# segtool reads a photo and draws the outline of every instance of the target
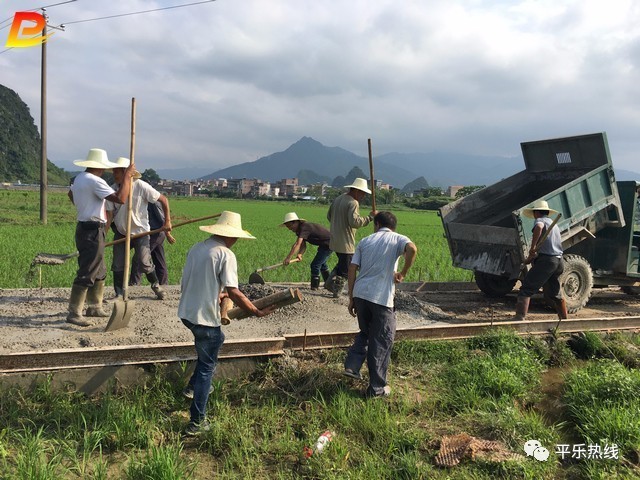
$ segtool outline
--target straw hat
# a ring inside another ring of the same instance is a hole
[[[250,233],[242,229],[240,214],[229,211],[223,211],[218,219],[216,224],[207,226],[199,226],[200,230],[215,235],[232,238],[256,239]]]
[[[343,188],[354,188],[364,192],[368,194],[371,194],[371,190],[368,188],[368,184],[366,179],[360,178],[356,178],[351,185],[347,185]]]
[[[550,208],[546,200],[538,200],[530,207],[525,208],[522,210],[522,214],[530,218],[535,218],[533,211],[548,211],[550,215],[559,213],[555,210]]]
[[[285,215],[284,220],[280,225],[281,226],[285,226],[285,224],[290,222],[297,221],[306,221],[305,219],[301,218],[299,218],[295,212],[290,212]]]
[[[106,169],[117,168],[116,164],[108,160],[107,153],[106,151],[102,149],[93,148],[89,150],[86,160],[75,160],[73,163],[78,166],[87,168]]]
[[[112,168],[125,168],[129,167],[130,163],[130,159],[129,159],[125,157],[118,157],[118,158],[115,162],[118,166]],[[134,180],[139,179],[142,177],[141,173],[135,169],[133,177]]]

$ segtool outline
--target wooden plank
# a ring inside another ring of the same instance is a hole
[[[57,370],[76,368],[101,367],[153,363],[167,363],[194,360],[196,356],[193,342],[181,342],[179,343],[78,348],[72,349],[61,349],[38,352],[23,352],[4,354],[0,354],[0,373]],[[231,340],[224,343],[220,350],[219,359],[261,356],[279,355],[283,353],[284,336],[265,339]]]
[[[10,373],[128,365],[154,363],[167,363],[194,360],[196,357],[193,342],[182,342],[165,344],[63,349],[40,352],[24,352],[0,354],[0,373]],[[282,355],[285,349],[296,350],[309,350],[346,347],[351,345],[357,332],[321,332],[292,335],[282,337],[233,340],[224,343],[220,352],[220,359]],[[449,340],[473,337],[499,328],[510,329],[521,335],[540,335],[548,333],[558,325],[557,318],[524,322],[507,321],[503,322],[429,326],[396,330],[396,340]],[[557,333],[569,333],[591,331],[640,330],[640,316],[605,318],[575,319],[561,320]]]

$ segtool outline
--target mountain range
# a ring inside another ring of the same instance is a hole
[[[369,174],[368,158],[362,157],[340,147],[328,147],[306,135],[283,151],[268,155],[251,162],[247,162],[231,166],[206,174],[204,168],[166,170],[160,169],[156,172],[162,177],[176,180],[226,178],[257,178],[272,182],[285,178],[298,177],[300,185],[322,182],[332,183],[338,176],[345,176],[354,166]],[[445,152],[417,153],[401,153],[393,152],[374,157],[374,170],[375,178],[400,189],[421,177],[431,186],[439,186],[443,188],[452,185],[489,185],[525,169],[523,158],[519,157],[485,156]],[[640,173],[616,169],[616,179],[621,180],[640,180]]]
[[[301,184],[324,180],[330,183],[336,176],[345,175],[354,167],[358,167],[365,172],[369,171],[368,158],[362,157],[340,147],[328,147],[306,135],[283,151],[264,156],[255,161],[238,164],[215,171],[207,175],[200,175],[203,169],[197,169],[190,177],[184,175],[188,173],[188,169],[172,170],[158,170],[158,174],[164,178],[176,178],[176,174],[181,173],[184,179],[191,178],[199,178],[205,180],[216,178],[257,178],[272,182],[285,178],[298,177]],[[374,173],[376,178],[397,188],[401,188],[420,177],[424,177],[431,186],[491,184],[524,168],[522,161],[515,157],[483,156],[433,152],[434,153],[389,153],[374,157]]]

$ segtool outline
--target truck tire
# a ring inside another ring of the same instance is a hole
[[[592,293],[593,281],[593,274],[590,265],[586,259],[578,255],[572,254],[564,255],[564,272],[560,277],[561,289],[567,305],[567,309],[568,313],[574,313],[578,311],[586,305]]]
[[[631,295],[640,295],[640,287],[632,286],[622,286],[621,288],[624,293]]]
[[[475,273],[475,281],[479,289],[489,297],[501,297],[505,296],[512,291],[517,280],[515,279],[511,280],[505,277],[500,276],[477,271]]]

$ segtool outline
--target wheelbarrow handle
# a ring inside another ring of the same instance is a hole
[[[253,273],[257,273],[265,271],[274,269],[284,265],[284,262],[280,262],[280,263],[269,266],[263,267],[258,269]],[[290,261],[290,265],[292,263],[299,262],[300,260],[299,258],[295,258]]]

